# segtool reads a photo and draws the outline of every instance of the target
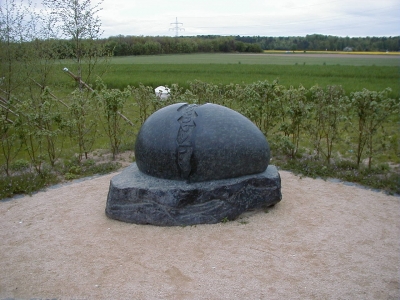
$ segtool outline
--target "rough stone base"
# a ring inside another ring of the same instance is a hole
[[[277,168],[271,165],[262,173],[231,179],[192,183],[181,181],[156,178],[145,174],[139,171],[135,162],[111,179],[105,213],[110,218],[130,223],[143,224],[149,224],[161,226],[176,226],[217,223],[227,219],[231,221],[247,210],[271,206],[281,201],[281,180]]]

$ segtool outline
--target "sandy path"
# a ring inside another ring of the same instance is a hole
[[[301,179],[288,172],[281,171],[283,200],[267,213],[261,211],[248,213],[238,220],[222,224],[167,228],[129,224],[108,219],[103,212],[111,174],[82,182],[74,183],[22,198],[0,203],[0,299],[251,299],[399,299],[400,239],[400,198],[343,184],[305,178]]]
[[[400,55],[374,54],[375,55],[367,54],[335,54],[323,53],[319,54],[313,53],[300,53],[297,51],[296,53],[278,54],[269,54],[267,55],[282,56],[297,57],[301,57],[328,58],[376,58],[383,59],[400,58]]]

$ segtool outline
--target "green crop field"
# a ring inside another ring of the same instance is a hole
[[[200,80],[209,83],[226,85],[232,83],[237,84],[268,80],[271,81],[278,80],[280,84],[287,86],[297,86],[302,85],[308,88],[315,85],[325,86],[330,85],[341,85],[347,93],[361,90],[365,88],[372,90],[382,90],[389,87],[393,90],[392,97],[399,96],[399,69],[400,55],[349,55],[317,54],[189,54],[185,55],[133,56],[112,58],[103,77],[104,82],[111,88],[123,88],[128,85],[137,86],[141,83],[145,85],[155,87],[161,85],[171,86],[176,83],[183,87],[188,87],[188,81]],[[66,66],[73,68],[73,65],[65,61]],[[71,80],[66,76],[62,81]]]
[[[214,54],[191,54],[169,55],[130,56],[122,57],[116,57],[111,60],[113,64],[192,64],[250,64],[255,65],[259,64],[268,65],[293,65],[297,64],[326,65],[341,65],[364,66],[399,66],[400,62],[400,55],[371,55],[349,54],[320,54],[306,53],[302,54],[298,53],[279,54],[275,53],[271,54],[267,53],[263,54],[242,54],[238,53],[232,54],[225,54],[218,53]]]

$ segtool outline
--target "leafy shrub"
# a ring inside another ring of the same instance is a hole
[[[71,180],[87,176],[98,174],[106,174],[118,170],[122,165],[118,162],[113,161],[97,163],[93,159],[89,159],[82,162],[83,163],[78,163],[71,165],[69,165],[64,174],[64,178],[67,180]]]
[[[10,169],[13,171],[22,171],[29,168],[30,167],[30,163],[27,160],[23,159],[18,159],[11,163]]]
[[[283,169],[292,171],[298,175],[315,178],[319,177],[324,179],[331,178],[337,178],[346,181],[356,183],[373,188],[384,190],[391,194],[400,194],[400,176],[398,173],[391,171],[388,164],[380,164],[370,169],[367,166],[359,167],[356,162],[348,160],[338,160],[331,164],[327,164],[315,159],[302,159],[278,160],[277,164]]]
[[[49,185],[57,182],[56,175],[45,172],[38,174],[35,172],[27,172],[12,176],[4,176],[0,177],[0,199],[4,198],[11,197],[18,194],[30,194],[43,188]]]

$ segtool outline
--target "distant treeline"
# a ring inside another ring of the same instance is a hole
[[[263,50],[258,43],[240,41],[233,37],[222,37],[218,36],[206,37],[175,37],[129,36],[124,36],[120,35],[111,37],[105,40],[108,49],[113,51],[114,56],[141,55],[169,54],[192,53],[236,52],[242,52],[259,53]]]
[[[295,50],[326,51],[324,50],[333,51],[389,51],[391,52],[400,50],[400,36],[390,37],[343,37],[315,34],[314,34],[303,37],[298,36],[286,37],[263,37],[259,36],[249,37],[244,37],[236,36],[235,40],[247,43],[256,43],[264,50]]]
[[[247,53],[258,53],[265,50],[308,51],[323,51],[327,50],[332,51],[399,51],[400,47],[400,37],[372,37],[358,38],[327,36],[314,34],[303,37],[264,37],[256,36],[252,37],[238,36],[207,36],[185,37],[147,36],[124,36],[122,35],[91,41],[85,49],[91,49],[82,51],[101,51],[97,54],[106,53],[113,56],[148,55],[171,54],[194,53],[230,53],[234,52]],[[52,45],[51,48],[54,56],[58,58],[73,58],[72,54],[75,50],[75,43],[71,40],[58,39],[49,41]]]
[[[191,53],[236,52],[249,52],[256,53],[264,50],[317,51],[344,51],[399,51],[400,47],[400,37],[342,37],[314,34],[303,37],[287,37],[235,36],[212,36],[178,37],[126,36],[121,35],[109,37],[108,39],[103,40],[107,46],[115,56],[138,55]]]

